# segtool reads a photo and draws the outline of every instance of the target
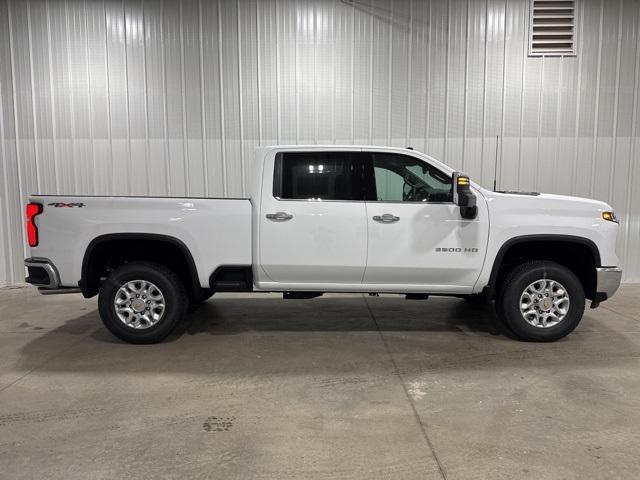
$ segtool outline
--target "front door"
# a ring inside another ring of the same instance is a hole
[[[478,215],[474,220],[463,219],[457,206],[452,201],[452,177],[418,158],[406,155],[372,152],[367,162],[366,174],[370,187],[369,200],[366,205],[368,228],[368,257],[364,284],[375,284],[417,286],[416,290],[433,291],[465,291],[473,286],[479,275],[483,263],[488,232],[487,212],[483,202],[479,202]]]
[[[260,218],[259,262],[269,281],[286,285],[315,284],[360,284],[364,273],[367,249],[367,223],[362,182],[363,161],[361,152],[355,151],[342,151],[281,152],[276,155],[273,171],[265,164],[265,172],[273,172],[273,192],[264,190],[271,189],[270,179],[264,180]]]

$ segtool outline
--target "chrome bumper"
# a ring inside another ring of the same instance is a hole
[[[610,299],[616,292],[620,286],[622,273],[622,269],[617,267],[596,267],[596,274],[597,283],[596,288],[596,295],[602,300]]]
[[[78,288],[68,287],[62,287],[58,271],[51,261],[45,258],[27,258],[24,262],[25,266],[28,270],[29,274],[25,279],[26,282],[37,287],[39,292],[43,294],[74,293],[78,293],[82,290]]]

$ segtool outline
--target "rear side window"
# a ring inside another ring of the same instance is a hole
[[[274,184],[273,193],[276,198],[281,199],[312,200],[320,201],[325,200],[363,200],[364,196],[362,176],[363,163],[362,156],[359,152],[292,152],[290,153],[279,153],[276,158],[274,173]]]

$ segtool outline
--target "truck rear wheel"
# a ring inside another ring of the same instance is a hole
[[[109,331],[123,341],[136,344],[150,344],[160,342],[172,332],[176,324],[184,317],[188,304],[188,297],[183,283],[173,271],[159,264],[150,262],[132,262],[116,269],[106,280],[100,290],[98,303],[101,319]]]
[[[523,340],[544,342],[557,340],[563,338],[575,329],[583,316],[585,305],[585,296],[582,284],[573,272],[563,265],[549,261],[535,261],[518,266],[506,275],[496,305],[498,315],[517,336]]]

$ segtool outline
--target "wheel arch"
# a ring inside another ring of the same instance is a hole
[[[176,272],[182,276],[190,296],[198,296],[202,289],[200,285],[197,268],[191,252],[184,242],[177,238],[169,235],[144,233],[113,233],[97,236],[88,244],[83,257],[81,269],[81,278],[78,283],[85,298],[89,298],[96,295],[99,289],[99,282],[95,281],[99,261],[101,257],[98,255],[110,245],[151,245],[164,245],[179,252],[184,262],[184,271]],[[179,261],[179,258],[174,260]]]
[[[556,234],[532,234],[513,237],[503,243],[494,259],[488,283],[483,292],[487,299],[493,299],[498,289],[498,281],[502,273],[504,263],[509,257],[510,252],[514,252],[514,248],[521,249],[528,245],[532,246],[532,251],[545,247],[556,244],[569,247],[573,244],[580,247],[583,252],[590,252],[591,259],[582,271],[576,272],[583,284],[588,298],[595,294],[595,279],[590,278],[591,274],[595,277],[595,270],[590,273],[585,269],[590,266],[597,267],[601,266],[601,257],[597,245],[591,239],[579,236]],[[553,255],[534,255],[528,259],[553,260],[572,269],[569,262],[560,261]]]

